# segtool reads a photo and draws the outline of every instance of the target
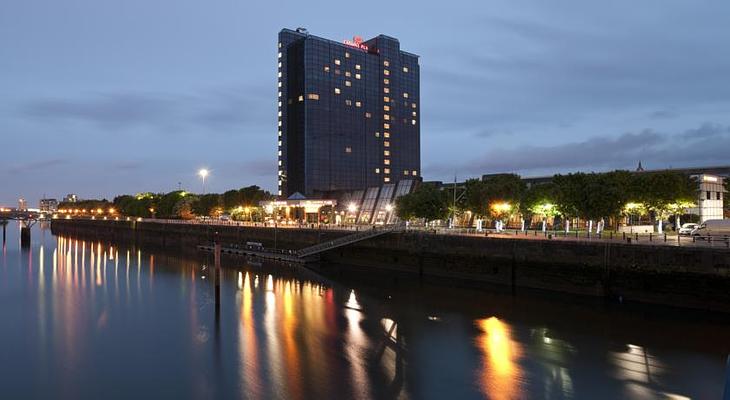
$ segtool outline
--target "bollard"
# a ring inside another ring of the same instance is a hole
[[[613,240],[613,231],[611,231],[610,234],[610,238],[608,239]]]
[[[652,242],[652,233],[649,233],[649,241]]]
[[[664,233],[664,242],[667,242],[667,235],[668,234]]]
[[[625,240],[626,238],[626,234],[624,231],[622,234],[622,240]]]
[[[639,239],[639,235],[637,232],[635,235],[635,241],[639,242],[638,241]]]

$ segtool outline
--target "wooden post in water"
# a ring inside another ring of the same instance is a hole
[[[724,390],[722,399],[725,400],[730,400],[730,354],[727,359],[726,369]]]
[[[30,248],[31,242],[31,230],[30,223],[26,221],[20,221],[21,233],[20,231],[21,247],[22,249]]]
[[[6,242],[6,233],[7,221],[5,220],[1,221],[0,220],[0,224],[2,224],[3,232],[3,244],[7,243]]]
[[[221,263],[221,244],[219,238],[219,233],[216,231],[214,234],[214,267],[215,297],[215,303],[216,315],[218,315],[220,308],[220,285]]]

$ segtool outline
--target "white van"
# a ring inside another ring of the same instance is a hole
[[[721,220],[708,220],[703,223],[691,233],[694,236],[730,236],[730,219],[725,219]]]

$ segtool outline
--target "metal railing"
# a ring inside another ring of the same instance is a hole
[[[387,233],[399,231],[405,229],[405,224],[398,224],[381,227],[374,227],[371,229],[335,239],[322,243],[304,248],[297,251],[297,256],[301,258],[310,256],[339,247],[355,243],[364,240],[376,237]]]

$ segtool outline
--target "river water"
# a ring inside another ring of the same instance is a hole
[[[727,355],[730,350],[730,324],[725,317],[649,307],[609,306],[532,294],[511,294],[433,286],[371,274],[325,278],[301,267],[224,258],[220,286],[220,310],[216,313],[214,277],[211,256],[185,256],[53,236],[49,230],[34,227],[31,249],[20,250],[17,225],[10,224],[0,260],[0,399],[67,398],[79,399],[206,398],[366,399],[371,398],[428,399],[492,398],[496,399],[719,398],[723,391]]]

